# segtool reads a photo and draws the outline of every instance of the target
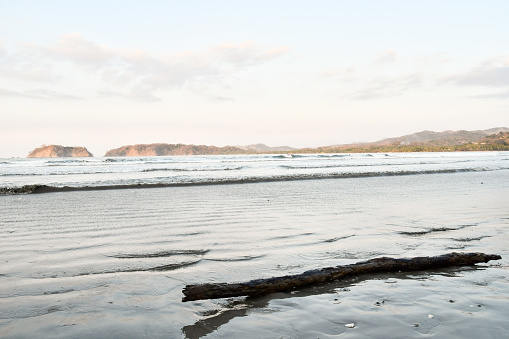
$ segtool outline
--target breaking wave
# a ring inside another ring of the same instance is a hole
[[[157,178],[160,182],[155,182],[145,183],[137,181],[132,183],[112,184],[99,184],[92,186],[63,186],[41,185],[26,185],[19,187],[0,187],[0,195],[7,195],[56,192],[67,191],[86,191],[116,189],[155,188],[178,186],[188,186],[228,184],[240,184],[264,182],[304,180],[325,179],[339,179],[371,177],[392,176],[418,175],[466,172],[492,171],[496,169],[480,168],[464,168],[462,169],[413,170],[402,171],[362,172],[324,173],[300,174],[280,175],[264,176],[213,178],[186,178],[169,182],[164,180],[172,180],[175,178]]]
[[[215,167],[207,168],[155,168],[150,168],[142,170],[142,172],[157,172],[162,171],[189,172],[198,172],[219,171],[241,170],[244,166],[229,166],[231,167],[213,168]]]

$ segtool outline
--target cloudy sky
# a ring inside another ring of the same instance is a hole
[[[216,145],[243,145],[261,142],[273,146],[310,147],[360,141],[371,141],[426,130],[475,130],[509,125],[509,1],[432,0],[424,1],[347,0],[321,1],[220,1],[209,0],[169,1],[52,1],[0,0],[0,157],[25,156],[34,148],[44,144],[84,146],[97,156],[102,156],[106,150],[129,144],[159,142]]]

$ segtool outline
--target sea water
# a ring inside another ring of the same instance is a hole
[[[507,314],[509,307],[509,153],[434,153],[280,157],[276,155],[186,157],[59,159],[3,159],[1,176],[3,188],[38,183],[58,188],[46,194],[0,196],[0,337],[32,337],[80,338],[91,337],[134,338],[145,337],[186,338],[304,338],[361,337],[404,338],[425,336],[475,338],[501,338],[509,333]],[[211,282],[236,282],[302,272],[318,268],[348,264],[381,256],[402,257],[437,255],[454,252],[500,253],[502,260],[474,266],[420,272],[371,275],[254,298],[233,298],[182,303],[184,285]],[[103,190],[57,191],[62,186],[108,188]],[[162,187],[142,186],[150,183],[166,184]],[[122,189],[113,187],[131,183]]]
[[[509,152],[453,152],[449,153],[326,154],[284,154],[252,155],[135,157],[79,158],[22,158],[0,159],[0,187],[17,187],[25,185],[45,185],[53,187],[100,187],[121,186],[199,184],[229,183],[326,178],[336,178],[456,172],[467,171],[489,171],[509,168]]]

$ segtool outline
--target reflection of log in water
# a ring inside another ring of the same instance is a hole
[[[293,290],[292,293],[282,292],[278,292],[263,296],[248,297],[244,299],[235,299],[225,300],[225,303],[215,304],[218,308],[199,313],[202,317],[194,323],[183,327],[182,330],[186,338],[201,338],[215,331],[222,326],[228,323],[233,319],[246,316],[252,311],[265,308],[274,300],[281,300],[291,298],[299,298],[327,294],[334,294],[334,298],[339,298],[339,294],[349,292],[351,287],[355,287],[359,283],[372,279],[384,280],[391,279],[405,280],[424,279],[433,279],[434,274],[446,277],[455,277],[462,272],[474,270],[482,270],[486,267],[480,267],[475,265],[450,268],[444,268],[419,272],[399,272],[370,274],[354,276],[349,279],[338,280],[323,284],[311,285],[297,290]]]
[[[244,296],[257,296],[291,289],[308,285],[317,284],[362,274],[423,270],[457,266],[473,265],[478,263],[501,259],[501,255],[478,253],[452,253],[431,257],[399,258],[391,258],[383,257],[348,265],[332,267],[308,271],[301,274],[253,280],[248,282],[227,284],[223,283],[188,285],[183,290],[184,297],[181,301],[187,301]]]

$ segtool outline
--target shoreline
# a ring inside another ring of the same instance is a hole
[[[442,174],[477,172],[489,172],[494,171],[507,170],[507,168],[496,169],[446,169],[419,171],[376,172],[350,173],[337,173],[313,175],[294,175],[274,177],[260,177],[236,179],[228,179],[190,182],[149,183],[141,183],[126,185],[82,186],[52,186],[40,184],[31,184],[18,187],[0,187],[0,196],[4,196],[26,194],[38,194],[58,192],[85,191],[97,191],[110,190],[133,189],[176,187],[198,186],[221,185],[229,185],[270,182],[287,181],[334,179],[364,178],[373,177],[398,176]]]

